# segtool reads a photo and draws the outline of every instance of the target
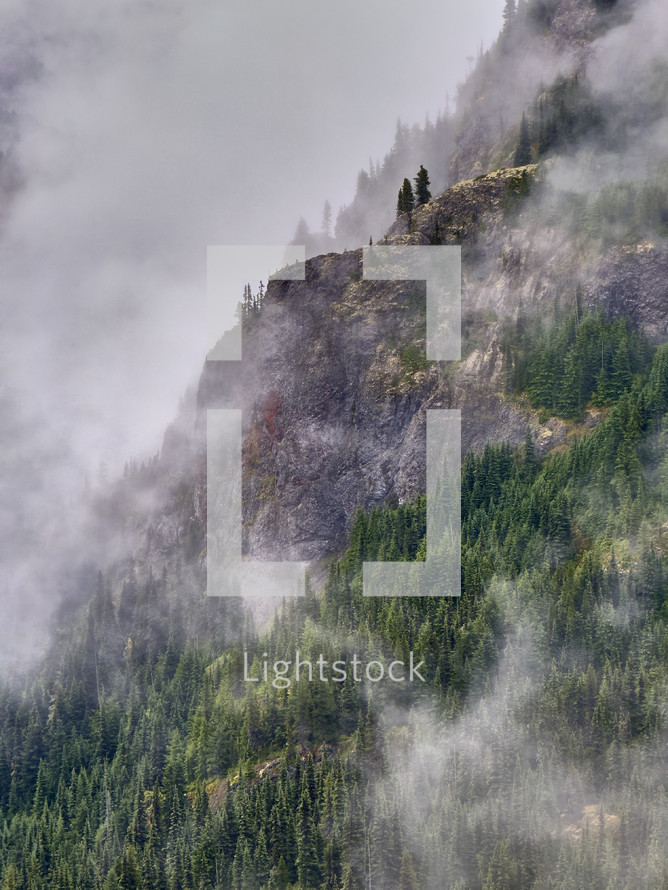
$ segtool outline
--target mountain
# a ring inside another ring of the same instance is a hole
[[[216,362],[205,365],[198,396],[200,411],[210,407],[243,407],[246,427],[244,498],[247,552],[265,558],[283,553],[294,559],[315,560],[342,548],[356,509],[414,497],[424,490],[424,421],[427,408],[461,407],[464,450],[482,448],[487,441],[522,442],[529,426],[541,450],[564,442],[565,429],[503,394],[504,360],[501,346],[506,320],[555,308],[603,309],[609,317],[624,317],[657,341],[668,335],[667,250],[664,237],[668,220],[668,169],[651,137],[660,117],[653,95],[643,97],[641,114],[635,89],[610,97],[607,78],[599,74],[616,34],[634,36],[631,4],[579,2],[523,4],[508,20],[496,46],[480,57],[475,71],[461,90],[456,136],[448,167],[472,176],[390,225],[382,244],[453,244],[462,246],[464,361],[455,369],[411,359],[414,347],[424,353],[424,295],[417,285],[361,282],[361,250],[314,258],[307,263],[306,282],[269,283],[264,313],[245,329],[243,370]],[[513,168],[521,114],[529,118],[532,165]]]
[[[462,361],[436,364],[425,359],[425,288],[422,283],[362,281],[361,248],[309,258],[304,282],[270,280],[260,311],[242,313],[243,362],[207,362],[155,458],[87,496],[87,532],[58,582],[66,592],[49,652],[22,685],[6,683],[0,695],[0,865],[3,888],[195,888],[205,890],[339,890],[655,888],[667,886],[668,788],[666,783],[668,403],[668,300],[666,296],[668,174],[662,142],[668,74],[652,21],[663,13],[657,3],[598,0],[508,0],[503,32],[460,91],[451,147],[439,175],[451,185],[431,201],[386,223],[383,244],[460,245],[462,253]],[[255,559],[307,560],[311,567],[305,598],[282,602],[272,619],[238,599],[206,598],[206,409],[243,408],[244,548]],[[457,597],[363,597],[363,562],[423,560],[426,549],[425,418],[428,408],[461,408],[463,424],[461,595]]]

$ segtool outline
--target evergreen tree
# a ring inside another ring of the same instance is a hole
[[[268,852],[265,831],[263,826],[257,836],[257,841],[255,847],[254,859],[255,875],[258,886],[263,886],[267,884],[270,876],[271,866],[271,857]]]
[[[344,556],[332,562],[324,592],[282,605],[271,628],[260,637],[239,619],[234,623],[239,642],[222,643],[208,610],[198,611],[197,597],[188,600],[188,616],[173,590],[158,609],[148,583],[128,584],[118,608],[132,629],[133,655],[123,658],[126,641],[116,634],[112,603],[93,591],[93,603],[60,631],[57,650],[18,693],[0,685],[0,790],[5,817],[0,834],[0,883],[3,889],[48,887],[54,890],[178,890],[322,888],[479,887],[662,887],[667,876],[661,855],[666,785],[655,765],[664,727],[665,629],[668,580],[665,534],[668,459],[668,347],[651,348],[627,323],[580,310],[555,313],[548,335],[530,315],[504,336],[520,373],[511,380],[512,391],[546,399],[551,410],[563,411],[568,387],[577,387],[576,402],[586,406],[604,379],[606,407],[596,426],[570,436],[544,460],[535,453],[530,433],[519,447],[492,443],[464,458],[461,479],[461,596],[364,598],[363,563],[380,555],[409,560],[425,553],[426,499],[356,514]],[[290,695],[259,681],[252,696],[239,696],[238,677],[244,649],[273,658],[297,649],[334,659],[332,639],[363,645],[366,657],[405,657],[411,648],[432,667],[424,692],[445,743],[435,755],[412,757],[423,749],[423,730],[410,721],[387,728],[379,718],[389,689],[361,689],[358,683],[304,684]],[[500,662],[519,619],[532,635],[537,676],[503,688],[504,707],[489,709]],[[597,788],[597,821],[582,820],[577,842],[558,816],[590,785]],[[164,617],[164,645],[151,649],[139,613],[148,600],[157,623]],[[474,758],[452,743],[464,727],[477,739]],[[101,680],[94,696],[79,674],[97,662]],[[396,817],[413,798],[421,805],[417,826]],[[411,782],[399,771],[411,756]],[[90,661],[92,631],[97,641],[95,662]],[[552,838],[539,845],[530,835]]]
[[[418,206],[428,203],[431,198],[431,194],[429,190],[429,176],[427,170],[421,164],[419,170],[415,178],[415,202]]]
[[[415,198],[411,184],[408,178],[404,178],[402,188],[399,190],[397,206],[397,217],[407,212],[409,215],[413,211],[415,204]]]
[[[523,113],[520,126],[520,130],[518,142],[514,157],[514,167],[520,167],[530,164],[532,160],[531,147],[531,141],[528,122],[525,113]]]
[[[331,237],[331,231],[332,209],[329,201],[327,199],[323,207],[322,220],[322,233],[325,239],[329,241]]]
[[[483,890],[513,890],[517,885],[517,874],[513,864],[508,841],[504,839],[496,843],[490,862],[488,870],[487,878],[483,886]]]
[[[399,190],[398,194],[396,210],[396,217],[399,218],[404,212],[404,205],[403,186]]]
[[[2,886],[2,890],[18,890],[17,870],[15,865],[11,862],[5,870]]]
[[[308,253],[313,242],[313,238],[308,225],[304,217],[300,217],[294,235],[290,244],[297,245],[301,245],[305,246]]]
[[[277,864],[272,870],[271,875],[270,886],[271,890],[286,890],[290,882],[290,873],[283,856],[281,855]]]
[[[419,890],[419,886],[411,853],[406,849],[402,856],[399,880],[399,890]]]
[[[415,205],[415,200],[413,190],[410,182],[408,178],[405,178],[403,184],[403,212],[411,214]]]
[[[119,887],[123,890],[142,890],[143,884],[136,853],[134,846],[130,845],[125,848],[121,862],[119,880]]]
[[[503,12],[503,19],[504,23],[503,28],[504,32],[508,33],[515,19],[517,10],[515,0],[505,0],[505,4]]]
[[[308,789],[305,784],[301,796],[298,813],[297,857],[296,862],[300,884],[305,888],[316,888],[320,886],[321,878],[321,872],[318,854],[317,832],[311,799],[308,793]]]

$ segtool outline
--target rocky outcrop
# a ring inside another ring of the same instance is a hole
[[[633,245],[618,247],[607,252],[587,287],[587,296],[590,303],[597,304],[602,303],[611,315],[629,317],[655,341],[665,341],[668,336],[668,245],[659,242],[642,241]]]
[[[198,401],[202,410],[208,407],[242,407],[244,412],[244,495],[247,551],[259,558],[317,559],[342,547],[355,510],[412,498],[425,489],[425,417],[429,408],[461,407],[463,414],[463,447],[479,448],[492,438],[521,442],[531,419],[529,412],[505,401],[500,394],[502,362],[496,317],[464,313],[470,343],[478,341],[460,365],[425,362],[425,284],[410,282],[363,282],[361,250],[315,258],[307,262],[306,282],[270,282],[263,315],[244,331],[243,363],[208,362],[201,380]],[[475,243],[483,229],[495,229],[517,197],[516,188],[526,193],[535,168],[517,171],[504,171],[476,182],[461,184],[416,213],[412,233],[402,233],[402,220],[388,236],[388,243],[433,243],[436,229],[445,239]]]
[[[361,251],[310,259],[305,282],[270,283],[264,314],[244,335],[243,373],[225,363],[207,363],[200,386],[199,406],[244,408],[244,503],[248,550],[257,557],[283,556],[292,559],[316,559],[343,546],[350,519],[357,508],[409,498],[424,489],[425,408],[452,406],[452,382],[445,368],[415,359],[414,347],[424,348],[424,286],[407,283],[361,282]]]
[[[361,250],[317,257],[307,262],[305,282],[270,282],[262,315],[244,330],[243,363],[210,362],[203,371],[198,396],[201,449],[204,438],[204,410],[208,407],[243,408],[244,519],[247,551],[256,557],[316,560],[343,547],[355,510],[412,498],[425,489],[425,418],[427,409],[457,407],[463,412],[463,449],[480,449],[490,440],[520,443],[530,426],[542,452],[565,441],[566,426],[553,421],[541,426],[532,410],[503,396],[503,356],[499,345],[504,321],[522,311],[552,310],[555,301],[568,305],[578,291],[590,304],[603,304],[611,314],[625,314],[657,338],[668,333],[667,252],[652,245],[585,250],[557,220],[540,227],[534,221],[543,211],[546,189],[544,172],[535,166],[502,170],[458,184],[430,203],[397,220],[385,239],[388,244],[462,244],[463,265],[463,357],[460,363],[428,363],[425,359],[425,289],[420,282],[363,282]],[[204,477],[197,488],[205,497]]]
[[[495,230],[503,220],[508,218],[540,180],[538,164],[517,168],[506,168],[459,183],[448,189],[434,201],[416,208],[411,215],[405,213],[397,219],[390,229],[385,240],[391,244],[476,244],[485,232],[485,241],[490,239],[490,227]]]

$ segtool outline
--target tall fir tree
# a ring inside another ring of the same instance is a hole
[[[503,28],[506,33],[509,30],[515,18],[517,10],[515,0],[506,0],[503,12],[503,19],[504,23]]]
[[[523,113],[520,126],[520,130],[518,142],[514,157],[514,166],[517,167],[525,166],[531,163],[532,159],[531,146],[531,141],[528,122],[525,113]]]
[[[429,189],[430,182],[428,172],[421,163],[418,173],[414,179],[415,183],[415,201],[418,206],[428,203],[431,198],[431,193]]]
[[[331,232],[332,210],[329,200],[326,200],[323,207],[322,220],[322,234],[327,241],[331,238]]]
[[[402,212],[411,214],[415,206],[415,199],[413,190],[409,178],[404,178],[402,190]]]

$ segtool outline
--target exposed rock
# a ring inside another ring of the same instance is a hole
[[[425,410],[454,407],[462,409],[463,449],[480,449],[490,440],[520,444],[531,427],[539,454],[566,443],[572,427],[553,419],[542,425],[528,406],[507,400],[503,393],[504,359],[499,347],[503,320],[521,310],[570,303],[579,287],[588,302],[604,305],[611,314],[624,313],[657,337],[668,331],[667,254],[651,245],[611,249],[603,257],[595,250],[582,252],[557,222],[540,230],[532,223],[543,196],[543,174],[536,165],[504,170],[461,183],[407,217],[398,220],[387,235],[387,244],[462,243],[463,259],[463,360],[459,363],[427,363],[424,359],[425,339],[425,289],[419,282],[363,282],[361,250],[309,259],[305,282],[270,282],[262,315],[244,330],[243,363],[207,363],[199,386],[200,445],[203,449],[205,407],[243,407],[245,548],[254,557],[316,560],[343,547],[355,510],[412,498],[425,490]],[[197,488],[205,496],[203,470]]]
[[[602,303],[611,315],[629,317],[646,331],[653,340],[665,340],[668,335],[668,245],[644,241],[638,244],[608,251],[587,288],[588,298],[592,304]]]

